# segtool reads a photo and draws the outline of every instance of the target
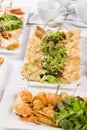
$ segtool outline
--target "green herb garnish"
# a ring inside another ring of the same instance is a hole
[[[51,32],[48,32],[43,36],[42,41],[42,49],[44,53],[44,55],[42,59],[42,69],[41,78],[41,82],[56,83],[60,83],[60,78],[62,75],[64,71],[63,65],[66,60],[67,55],[65,47],[62,41],[62,40],[66,38],[66,36],[64,32],[57,31],[55,32],[49,31]]]
[[[2,15],[0,18],[0,31],[9,31],[21,28],[23,27],[23,21],[21,19],[14,15],[10,14],[5,14],[7,15]]]
[[[60,127],[64,130],[72,130],[70,129],[75,130],[86,130],[87,128],[87,100],[83,100],[82,98],[78,97],[73,97],[67,96],[64,101],[63,101],[59,103],[58,104],[56,107],[56,111],[54,115],[53,119],[56,123],[58,127]]]

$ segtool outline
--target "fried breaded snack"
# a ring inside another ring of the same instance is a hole
[[[6,46],[6,49],[9,50],[13,50],[17,48],[19,48],[20,45],[19,40],[16,41]]]
[[[21,32],[21,29],[15,29],[17,30],[8,31],[4,31],[0,32],[1,36],[7,39],[13,38],[13,37]]]
[[[56,102],[57,104],[57,99],[60,97],[54,93],[49,93],[41,92],[34,96],[32,96],[31,92],[30,92],[27,90],[21,90],[23,91],[19,91],[16,96],[16,102],[14,106],[13,107],[13,112],[19,116],[21,120],[29,122],[33,122],[37,124],[39,124],[43,123],[48,124],[52,126],[56,126],[55,122],[53,121],[53,117],[55,110],[54,110]],[[55,104],[54,102],[52,103],[53,100],[55,100]],[[48,101],[49,99],[49,103]]]
[[[29,91],[25,90],[21,91],[20,91],[17,96],[17,100],[19,101],[23,101],[24,103],[28,103],[32,102],[32,95]]]
[[[14,9],[10,9],[10,13],[18,15],[23,15],[24,14],[24,10],[23,12],[20,8],[12,8]]]
[[[13,111],[20,116],[27,117],[31,115],[32,114],[32,110],[29,106],[28,104],[21,102],[23,103],[19,102],[21,103],[16,104],[14,107]]]
[[[3,64],[4,60],[4,58],[2,57],[0,57],[0,65]]]

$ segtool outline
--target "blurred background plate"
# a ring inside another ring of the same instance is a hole
[[[76,15],[75,13],[71,13],[73,14],[69,14],[67,18],[67,21],[68,23],[76,26],[79,27],[87,28],[87,23],[85,23],[79,20]],[[69,19],[71,20],[68,20]]]

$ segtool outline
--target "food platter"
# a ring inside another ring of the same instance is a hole
[[[57,128],[56,128],[46,125],[38,125],[33,123],[27,122],[25,122],[19,119],[17,115],[16,115],[12,112],[12,108],[15,102],[15,97],[18,91],[23,90],[24,88],[29,90],[29,91],[33,93],[33,95],[37,94],[39,92],[54,92],[55,94],[56,90],[51,89],[37,88],[32,88],[31,86],[28,88],[27,88],[24,86],[12,86],[14,87],[10,86],[7,86],[2,100],[0,106],[1,115],[0,118],[0,127],[4,128],[5,126],[5,128],[24,129],[31,129],[38,130],[42,129],[51,130],[49,129],[54,130],[62,130]],[[80,96],[82,97],[85,96],[83,97],[87,96],[86,92],[81,92],[77,91],[75,94],[75,96]],[[71,91],[60,90],[59,93],[62,92],[68,92],[70,94],[74,93]]]
[[[69,106],[65,102],[66,98],[64,96],[64,100],[61,100],[61,95],[64,94],[69,95],[66,97],[78,98],[83,101],[83,102],[87,100],[87,48],[87,44],[86,32],[84,37],[83,31],[85,30],[68,25],[68,22],[61,23],[61,19],[57,27],[54,24],[55,20],[50,23],[45,24],[40,18],[38,14],[34,11],[35,7],[34,6],[35,2],[31,3],[31,2],[27,3],[26,7],[21,6],[21,4],[25,6],[24,1],[19,1],[19,5],[17,1],[17,6],[11,5],[7,7],[2,6],[3,12],[0,8],[0,53],[5,55],[0,55],[0,127],[8,129],[35,130],[62,130],[63,127],[60,123],[63,116],[62,114],[59,123],[56,117],[54,121],[54,114],[55,114],[63,110],[61,104],[62,103],[67,106]],[[12,26],[6,30],[1,25],[1,20],[3,24],[3,17],[1,18],[5,12],[7,17],[6,24],[19,22],[21,19],[22,27],[14,29],[15,33],[13,33]],[[76,118],[74,118],[74,115],[77,115],[78,112],[76,111],[71,117],[71,119],[66,117],[66,120],[71,121],[67,124],[75,124],[73,128],[69,125],[68,129],[74,129],[78,124]],[[80,128],[85,129],[87,128],[87,120],[84,119],[79,122]],[[19,46],[14,48],[14,47],[7,49],[9,44],[18,42]],[[85,103],[81,105],[79,111],[83,113],[86,118],[87,114],[85,114],[84,110]],[[22,98],[22,93],[27,95],[26,91],[30,93],[32,98]],[[15,35],[10,39],[6,33],[5,38],[3,33],[4,31],[9,34]],[[43,96],[38,97],[39,93],[44,93],[45,97],[44,104],[42,100]],[[51,97],[49,93],[53,94],[60,97],[56,100],[52,96],[52,100]],[[28,108],[28,114],[23,115],[21,112],[27,113],[25,108],[27,104]],[[50,107],[52,111],[47,115],[48,110],[43,108]],[[43,83],[41,78],[48,76],[50,80],[45,79]],[[78,102],[72,106],[73,108],[78,109]],[[9,20],[9,14],[14,18]],[[1,47],[1,42],[2,38],[4,43]],[[40,73],[36,73],[39,67]],[[73,78],[73,74],[76,74],[75,78]],[[20,104],[22,104],[22,108],[20,110]],[[72,105],[69,99],[69,105]],[[40,117],[40,114],[46,118]],[[58,108],[59,104],[60,102],[60,109]],[[18,113],[17,107],[19,107],[19,111]],[[52,122],[48,124],[48,120]],[[52,123],[55,124],[53,128]],[[40,43],[43,45],[39,46],[39,44]],[[53,103],[57,101],[55,105]],[[11,20],[15,19],[14,22]],[[29,39],[27,38],[29,34]],[[63,73],[67,70],[65,74]],[[53,114],[53,116],[48,116]],[[72,80],[69,79],[72,77]],[[39,28],[39,30],[35,30]],[[31,4],[33,7],[32,9]],[[48,102],[51,101],[51,103]],[[69,33],[69,38],[68,36]],[[55,113],[50,113],[53,112]],[[58,76],[59,73],[59,77]]]
[[[10,14],[9,11],[6,15],[4,14],[0,16],[1,17],[2,17],[2,21],[1,26],[4,25],[3,27],[5,27],[2,29],[6,28],[4,29],[8,28],[7,31],[2,31],[1,33],[0,40],[1,38],[0,47],[0,52],[3,53],[17,53],[17,55],[20,51],[21,47],[23,43],[23,39],[24,31],[26,24],[28,16],[28,8],[22,7],[21,8],[17,7],[12,7],[12,8],[8,10],[10,10]],[[2,9],[7,11],[7,8],[6,7],[2,7],[5,9]],[[7,20],[3,21],[5,20],[3,18],[6,17],[5,19]],[[18,28],[16,29],[11,29],[13,28]],[[10,24],[14,24],[15,25],[10,25]],[[5,22],[6,21],[6,24]]]
[[[86,70],[86,68],[84,67],[84,63],[85,63],[85,58],[83,58],[84,57],[84,48],[86,47],[83,45],[83,42],[81,41],[80,41],[78,46],[80,47],[81,51],[79,52],[79,55],[81,59],[81,63],[80,63],[80,79],[79,80],[77,80],[71,83],[71,84],[80,82],[80,80],[82,77],[85,77],[85,71],[84,70]],[[25,79],[23,75],[21,75],[21,70],[20,70],[19,79],[18,79],[19,81],[18,81],[20,83],[20,82],[24,84],[32,85],[32,86],[49,86],[50,88],[51,86],[53,87],[59,85],[57,83],[55,84],[55,83],[51,83],[50,85],[49,83],[41,83],[41,82],[37,82],[37,81],[27,81],[26,78]],[[29,45],[27,46],[26,54],[25,55],[24,63],[27,62],[25,61],[26,60],[27,52],[28,51]],[[34,30],[34,28],[31,29],[31,34],[30,34],[29,40],[33,33]],[[60,83],[64,85],[63,83]],[[69,84],[66,84],[69,85]],[[29,43],[28,43],[29,44]]]

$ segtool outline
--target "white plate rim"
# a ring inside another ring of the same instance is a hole
[[[85,22],[80,21],[76,14],[74,13],[70,14],[69,14],[66,22],[75,26],[80,27],[87,28],[87,24],[83,23]],[[67,20],[70,19],[72,20]]]

